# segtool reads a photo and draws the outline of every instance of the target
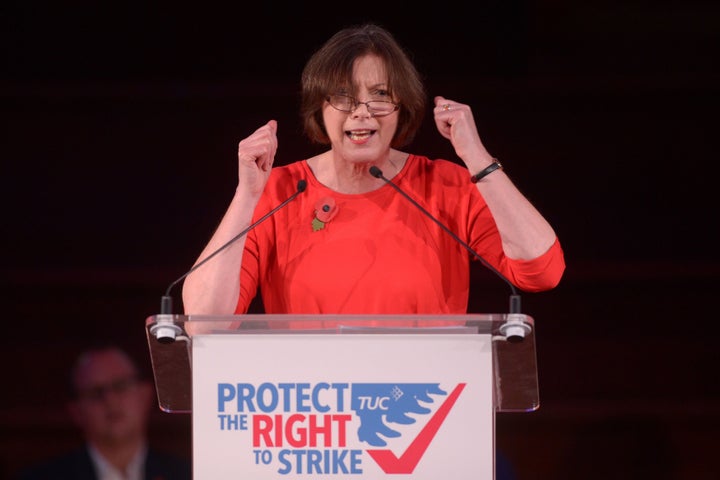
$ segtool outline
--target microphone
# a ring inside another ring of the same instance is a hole
[[[292,195],[228,241],[201,261],[196,264],[184,274],[170,284],[167,289],[165,294],[161,299],[161,312],[158,316],[158,322],[150,332],[155,333],[159,341],[168,343],[174,341],[175,335],[181,330],[177,326],[172,324],[173,299],[170,293],[174,286],[175,286],[196,270],[240,238],[248,233],[296,198],[301,193],[305,191],[307,187],[307,182],[304,178],[298,181],[296,190]]]
[[[521,298],[515,286],[504,275],[491,265],[480,255],[465,242],[392,181],[385,177],[381,169],[374,165],[369,168],[369,172],[373,177],[381,179],[393,188],[416,207],[424,214],[439,226],[486,267],[506,283],[509,285],[511,292],[509,303],[509,313],[507,322],[499,328],[509,341],[521,341],[530,328],[522,319],[521,306]]]

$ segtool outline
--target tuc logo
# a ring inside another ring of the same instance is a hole
[[[218,430],[249,431],[252,448],[251,462],[274,470],[281,475],[312,475],[333,474],[362,475],[366,454],[385,474],[409,474],[413,472],[463,390],[465,383],[459,383],[449,393],[437,383],[263,383],[258,385],[246,383],[217,383]],[[398,455],[387,445],[404,436],[403,427],[417,423],[423,428],[413,430],[414,438],[403,439],[408,446]]]

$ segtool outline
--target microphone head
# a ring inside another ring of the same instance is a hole
[[[375,167],[374,165],[369,168],[369,173],[376,178],[381,178],[383,174],[381,170],[376,166]]]
[[[297,191],[300,192],[304,192],[307,187],[307,181],[304,179],[302,179],[298,181],[297,187]]]

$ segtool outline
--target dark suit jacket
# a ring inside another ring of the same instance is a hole
[[[81,448],[66,454],[49,460],[21,471],[15,478],[18,480],[97,480],[90,455],[87,448]],[[145,465],[145,480],[191,480],[192,474],[191,463],[186,459],[149,449]]]

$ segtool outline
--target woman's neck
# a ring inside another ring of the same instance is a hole
[[[390,179],[397,175],[403,168],[408,157],[407,153],[391,150],[385,159],[374,162],[353,163],[337,161],[330,150],[308,160],[308,165],[319,182],[338,193],[351,194],[361,194],[376,190],[384,185],[384,180],[372,176],[369,172],[370,166],[377,166],[383,173],[384,177]]]

